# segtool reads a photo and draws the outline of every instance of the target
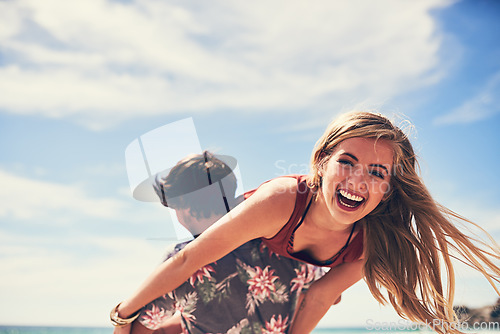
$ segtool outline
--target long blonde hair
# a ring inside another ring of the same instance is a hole
[[[365,263],[364,268],[365,281],[376,300],[385,305],[387,300],[382,291],[387,290],[389,300],[399,315],[411,321],[432,324],[440,323],[432,329],[441,333],[462,333],[455,327],[456,317],[453,308],[455,281],[452,258],[456,258],[482,273],[500,296],[500,292],[493,281],[500,282],[500,268],[492,262],[500,258],[499,246],[490,236],[491,246],[465,235],[454,225],[453,220],[458,220],[472,224],[488,234],[478,226],[434,201],[418,174],[416,156],[407,135],[387,118],[377,113],[365,112],[352,112],[343,115],[330,124],[324,134],[317,143],[312,155],[310,186],[318,191],[322,181],[319,171],[328,160],[336,145],[348,138],[359,137],[390,140],[394,148],[394,158],[388,198],[380,203],[377,208],[363,219]],[[444,266],[448,280],[447,289],[444,288],[441,266]]]

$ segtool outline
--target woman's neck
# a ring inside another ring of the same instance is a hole
[[[320,193],[318,193],[312,203],[309,211],[308,217],[306,216],[304,223],[312,225],[321,230],[324,230],[330,232],[337,232],[341,234],[350,233],[354,222],[349,223],[344,221],[339,221],[334,217],[332,216],[324,202],[324,200]]]

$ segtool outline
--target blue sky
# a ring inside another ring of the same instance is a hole
[[[163,1],[146,0],[126,1],[95,0],[72,2],[60,0],[0,1],[0,268],[0,324],[57,325],[108,325],[107,314],[110,308],[130,293],[157,264],[170,240],[169,215],[157,205],[135,201],[130,194],[124,156],[127,145],[139,136],[162,125],[192,116],[202,147],[237,157],[245,190],[279,174],[307,172],[310,151],[330,120],[340,113],[353,109],[375,109],[387,115],[409,118],[414,126],[411,137],[420,157],[423,178],[437,200],[477,222],[500,240],[499,144],[500,108],[500,4],[495,1],[343,1],[290,2],[278,1],[227,2]],[[368,319],[383,321],[398,319],[389,308],[379,308],[362,282],[346,292],[342,304],[332,308],[321,324],[325,326],[364,325]],[[493,303],[497,298],[488,283],[475,273],[460,267],[456,302],[477,306]]]

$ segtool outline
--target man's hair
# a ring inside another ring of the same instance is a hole
[[[180,161],[174,166],[166,177],[162,178],[156,178],[155,183],[153,186],[163,205],[175,209],[190,209],[190,214],[196,218],[208,218],[215,214],[225,214],[227,211],[227,201],[225,209],[221,203],[224,195],[229,202],[233,202],[235,195],[237,184],[236,178],[231,168],[223,161],[217,158],[210,151],[205,151],[201,154],[196,154],[190,155]],[[221,190],[221,196],[207,196],[201,193],[197,195],[196,191],[215,183],[219,182],[224,179],[223,186],[215,188]]]

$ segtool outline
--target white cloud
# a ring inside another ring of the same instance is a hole
[[[171,234],[173,228],[170,224],[169,215],[161,205],[154,205],[150,203],[141,203],[134,200],[124,200],[131,197],[130,189],[116,189],[117,196],[105,197],[92,195],[84,191],[85,185],[79,182],[65,184],[22,177],[0,169],[0,200],[2,204],[0,208],[0,219],[26,224],[37,224],[41,227],[70,225],[74,227],[96,221],[111,222],[138,226],[146,221],[150,223],[145,225],[143,231],[153,231],[161,227],[161,231],[166,234]],[[98,172],[97,168],[94,172]]]
[[[159,262],[164,251],[164,246],[135,238],[75,236],[64,239],[45,237],[30,237],[0,232],[0,265],[3,269],[0,284],[0,293],[4,299],[10,302],[0,304],[0,323],[5,324],[88,326],[98,326],[109,325],[106,316],[113,305],[128,296],[147,276]],[[49,245],[61,245],[65,250],[53,248]],[[27,312],[31,313],[29,317],[25,317]]]
[[[88,196],[82,191],[81,186],[76,183],[71,185],[65,184],[61,184],[25,178],[0,170],[0,183],[3,185],[0,188],[0,200],[3,204],[0,208],[0,217],[5,218],[11,218],[23,220],[34,220],[38,221],[42,220],[55,222],[64,222],[76,216],[81,216],[91,218],[111,218],[116,219],[125,208],[125,204],[120,201],[113,198],[92,198]]]
[[[0,202],[0,220],[4,223],[0,229],[0,264],[2,271],[0,282],[0,296],[10,302],[0,305],[0,324],[96,326],[109,325],[106,316],[113,304],[127,297],[159,262],[167,244],[174,242],[172,227],[168,225],[169,217],[164,208],[158,205],[150,205],[134,201],[128,202],[120,198],[130,197],[130,193],[117,195],[120,199],[114,197],[92,196],[84,191],[85,186],[80,183],[64,184],[25,178],[0,169]],[[115,224],[100,228],[96,222]],[[33,309],[38,310],[26,319],[26,312]],[[130,232],[134,233],[132,237],[122,236]],[[147,240],[151,236],[156,236],[155,240]],[[98,167],[92,172],[99,173]]]
[[[441,125],[461,123],[463,124],[470,123],[486,119],[496,114],[500,113],[500,102],[499,98],[500,94],[500,71],[491,77],[485,85],[478,93],[467,100],[460,106],[449,113],[436,118],[433,124]]]
[[[243,110],[291,110],[306,106],[320,111],[350,104],[353,96],[378,102],[426,83],[439,72],[438,52],[442,38],[429,11],[451,4],[449,0],[431,0],[415,2],[386,1],[376,3],[355,1],[339,3],[326,1],[318,3],[272,1],[242,2],[213,2],[208,5],[137,0],[126,4],[99,0],[71,3],[60,0],[35,1],[35,0],[2,3],[11,24],[0,36],[0,42],[7,57],[0,71],[0,108],[8,112],[26,114],[38,114],[48,117],[70,117],[96,130],[133,117],[180,111],[206,111],[224,108]]]

